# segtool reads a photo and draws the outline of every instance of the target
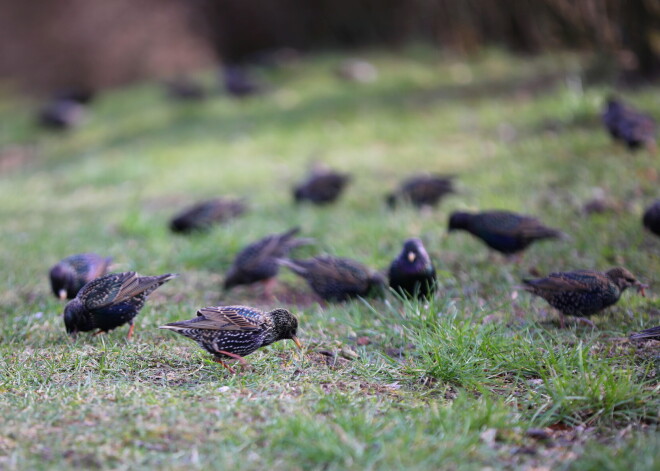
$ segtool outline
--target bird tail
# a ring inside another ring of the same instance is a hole
[[[633,334],[628,337],[632,340],[653,339],[660,340],[660,326],[650,328],[642,331],[638,333]]]
[[[298,275],[304,276],[307,272],[306,268],[296,261],[291,259],[285,258],[279,258],[275,260],[280,266],[284,266],[290,269]]]

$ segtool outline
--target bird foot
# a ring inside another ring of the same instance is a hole
[[[99,329],[99,331],[95,332],[93,335],[94,337],[99,335],[102,334],[107,333],[106,331]]]
[[[597,329],[596,328],[595,324],[589,319],[580,317],[578,319],[577,317],[577,322],[581,322],[588,325],[593,329]]]
[[[131,324],[127,335],[127,340],[131,340],[133,333],[135,325],[133,324]]]
[[[225,355],[237,360],[241,365],[245,369],[249,369],[250,367],[249,363],[245,359],[239,355],[225,351],[221,350],[216,350],[217,353]],[[235,370],[228,365],[222,360],[216,358],[215,361],[222,364],[225,367],[233,374],[236,374]]]

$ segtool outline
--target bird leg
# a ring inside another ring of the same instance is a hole
[[[588,318],[578,317],[576,321],[581,322],[590,326],[594,329],[596,328],[595,324],[589,319]]]
[[[566,325],[565,324],[565,317],[561,312],[559,317],[560,323],[560,327],[561,329],[565,329]]]
[[[93,335],[93,336],[97,336],[101,334],[107,333],[107,332],[101,329],[98,329],[100,330],[96,332]]]
[[[131,339],[133,334],[134,328],[135,327],[133,323],[131,323],[130,326],[127,336],[127,340],[129,340]]]
[[[232,367],[228,365],[223,361],[217,358],[214,358],[213,362],[214,361],[221,364],[224,367],[232,374],[236,374],[236,372]]]
[[[222,350],[216,350],[217,353],[225,355],[237,360],[244,368],[249,368],[249,364],[244,358],[239,355]],[[220,363],[232,372],[232,374],[235,374],[235,371],[221,360],[220,360],[216,358],[215,361]]]

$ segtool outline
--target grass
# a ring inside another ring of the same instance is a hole
[[[632,155],[612,143],[600,127],[598,113],[610,87],[579,82],[584,57],[566,55],[518,58],[490,50],[468,61],[411,47],[398,53],[365,52],[381,73],[376,84],[340,83],[331,72],[344,57],[337,55],[310,56],[292,67],[264,72],[276,91],[262,98],[238,102],[219,96],[198,106],[168,103],[157,85],[145,84],[103,94],[88,121],[74,133],[53,136],[33,128],[30,105],[7,95],[0,102],[0,212],[1,224],[0,359],[0,469],[131,468],[198,469],[220,466],[224,469],[514,469],[656,469],[658,461],[658,343],[630,344],[627,334],[659,323],[656,273],[660,268],[660,241],[642,230],[640,213],[658,194],[657,157],[645,151]],[[309,296],[305,283],[283,270],[276,294],[299,318],[305,350],[299,354],[291,342],[281,342],[248,357],[253,368],[233,377],[192,342],[155,328],[162,323],[192,317],[199,306],[243,303],[264,308],[273,306],[258,288],[239,288],[226,295],[219,286],[235,252],[251,240],[298,225],[318,243],[299,253],[330,252],[385,270],[406,237],[421,236],[437,266],[441,290],[428,305],[395,297],[322,306]],[[62,305],[48,292],[47,269],[64,256],[89,250],[113,256],[118,270],[137,270],[146,275],[177,271],[181,276],[153,294],[137,320],[136,337],[127,343],[125,327],[104,336],[68,339],[62,326]],[[627,292],[616,306],[595,319],[597,330],[574,325],[560,331],[553,311],[543,302],[518,291],[517,284],[530,273],[583,268],[605,269],[620,263],[652,286],[646,299]],[[504,208],[534,214],[571,235],[571,241],[536,244],[519,264],[507,264],[466,234],[446,235],[446,218],[453,209]],[[458,174],[461,191],[433,211],[385,210],[382,198],[403,176],[422,170]],[[167,219],[188,202],[218,194],[248,197],[252,211],[230,224],[190,237],[174,236],[167,231]],[[354,174],[354,182],[339,203],[329,208],[293,207],[289,189],[315,158]],[[624,209],[587,217],[580,207],[603,190]],[[626,91],[624,98],[659,116],[660,98],[653,90]]]

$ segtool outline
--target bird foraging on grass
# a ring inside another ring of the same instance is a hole
[[[105,274],[112,260],[110,257],[103,257],[94,253],[83,253],[69,256],[60,261],[50,269],[49,275],[52,290],[55,296],[62,300],[67,299],[73,299],[84,285],[93,280]]]
[[[293,193],[295,202],[300,203],[306,201],[318,205],[330,204],[337,200],[351,179],[350,174],[339,173],[317,165],[308,176],[305,180],[298,184],[294,189]]]
[[[280,263],[290,269],[296,274],[306,280],[314,292],[326,301],[345,301],[351,298],[368,296],[377,291],[382,292],[385,286],[385,279],[380,273],[370,269],[358,262],[347,258],[341,258],[325,255],[301,260],[280,259]]]
[[[615,98],[610,98],[602,115],[603,123],[614,140],[618,140],[625,143],[629,150],[636,150],[644,146],[654,152],[656,143],[655,140],[655,122],[651,117],[634,109]]]
[[[288,310],[280,308],[267,312],[245,306],[214,306],[203,308],[197,311],[197,317],[193,319],[169,323],[159,328],[174,331],[197,342],[204,349],[215,356],[214,360],[221,364],[232,373],[236,373],[224,360],[235,359],[246,365],[244,358],[258,349],[269,345],[280,340],[291,339],[299,349],[303,347],[297,337],[298,320]]]
[[[272,285],[279,270],[278,259],[287,256],[292,249],[301,245],[312,243],[313,239],[298,238],[294,237],[300,232],[300,228],[294,228],[286,232],[279,234],[272,234],[247,246],[238,253],[225,279],[224,288],[228,290],[237,285],[252,284],[258,282],[265,282],[266,290],[266,296],[270,297]]]
[[[564,325],[564,316],[573,316],[594,327],[593,323],[588,318],[617,303],[623,292],[630,287],[636,287],[639,293],[645,295],[644,290],[647,286],[638,281],[632,273],[623,267],[616,267],[604,272],[585,270],[553,273],[544,278],[523,280],[525,290],[544,299],[553,307],[561,313],[560,321],[563,329]]]
[[[660,326],[656,326],[642,331],[641,332],[630,335],[631,340],[660,340]]]
[[[125,272],[105,275],[92,281],[84,286],[73,300],[65,306],[64,315],[64,320],[67,333],[75,336],[79,332],[84,332],[99,329],[95,335],[109,331],[126,323],[131,324],[126,338],[131,339],[134,328],[134,319],[142,308],[149,294],[166,282],[179,275],[173,274],[166,274],[158,276],[140,276],[134,272]]]
[[[412,238],[404,242],[403,249],[399,255],[391,264],[389,270],[389,286],[397,292],[407,297],[430,298],[435,290],[436,280],[436,272],[431,260],[421,240],[416,238]]]
[[[523,251],[533,242],[546,239],[563,238],[568,236],[557,230],[543,225],[537,218],[507,211],[495,210],[471,214],[466,212],[455,212],[450,215],[448,228],[450,232],[456,230],[465,230],[481,240],[491,248],[507,256],[513,255]]]
[[[241,200],[226,198],[217,198],[203,201],[184,209],[173,218],[170,223],[170,228],[173,232],[180,233],[189,233],[195,231],[207,230],[215,224],[222,223],[236,217],[245,212],[247,208],[245,202]]]
[[[403,181],[396,191],[386,196],[386,203],[390,208],[394,208],[399,201],[408,202],[417,207],[436,206],[444,196],[455,193],[453,182],[453,176],[420,174],[409,177]]]

